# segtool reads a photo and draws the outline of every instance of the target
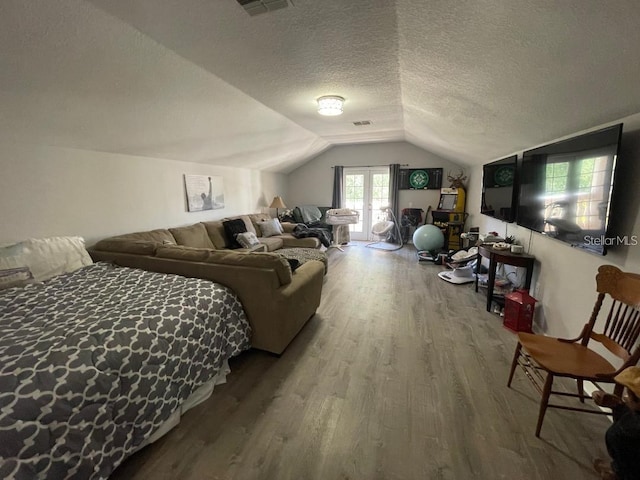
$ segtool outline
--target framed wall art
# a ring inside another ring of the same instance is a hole
[[[442,187],[443,168],[423,168],[421,169],[400,169],[399,174],[399,190],[417,190],[438,189]]]
[[[217,176],[191,175],[185,174],[184,177],[185,189],[187,200],[187,207],[189,212],[194,212],[207,210],[220,209],[224,208],[223,176]]]

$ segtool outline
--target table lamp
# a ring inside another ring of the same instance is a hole
[[[275,196],[269,207],[270,208],[275,208],[276,210],[276,218],[280,217],[279,216],[278,211],[279,208],[287,208],[282,199],[280,196]]]

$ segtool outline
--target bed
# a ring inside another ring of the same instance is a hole
[[[32,479],[37,478],[105,479],[128,456],[174,425],[182,412],[208,396],[215,382],[225,375],[227,359],[250,347],[250,329],[239,301],[230,289],[211,282],[120,267],[105,263],[96,263],[45,281],[0,291],[0,478]]]

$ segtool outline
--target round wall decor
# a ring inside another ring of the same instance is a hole
[[[509,186],[513,184],[515,173],[514,167],[510,166],[502,166],[495,171],[494,178],[496,184],[500,186]]]
[[[416,170],[411,173],[409,179],[410,187],[418,189],[422,189],[426,188],[429,182],[429,174],[424,170]]]

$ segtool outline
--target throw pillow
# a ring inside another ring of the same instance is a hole
[[[84,246],[84,239],[80,237],[51,237],[39,239],[29,239],[14,245],[6,247],[0,249],[0,268],[3,272],[2,279],[3,288],[27,283],[31,281],[43,281],[64,273],[68,273],[93,263]]]
[[[227,242],[226,247],[232,249],[242,248],[241,244],[236,240],[236,236],[241,233],[247,232],[246,225],[242,219],[235,219],[222,222],[225,233]]]
[[[300,261],[298,259],[286,258],[287,262],[288,262],[290,267],[293,273],[301,264]]]
[[[199,223],[188,226],[168,229],[173,236],[178,245],[199,248],[215,248],[209,237],[205,227],[202,223]]]
[[[0,248],[0,290],[16,286],[21,287],[33,280],[33,275],[29,266],[28,252],[23,241],[16,244]]]
[[[33,280],[33,275],[28,266],[5,269],[0,269],[0,290],[12,287],[21,287]]]
[[[259,241],[255,234],[251,232],[243,232],[245,233],[240,233],[236,235],[236,241],[244,248],[251,248],[255,246],[259,245]]]
[[[268,237],[282,234],[283,230],[280,222],[275,217],[270,220],[258,223],[262,232],[262,237]]]
[[[35,239],[28,239],[23,242],[29,253],[29,266],[35,281],[43,281],[60,274],[72,272],[85,266],[93,264],[92,260],[85,248],[84,238],[75,236],[73,237],[54,237]]]

